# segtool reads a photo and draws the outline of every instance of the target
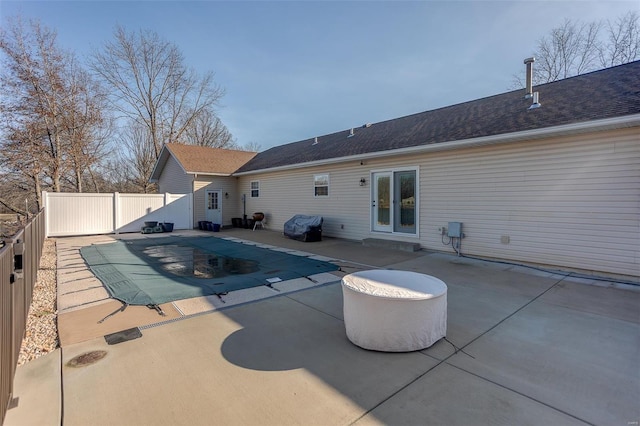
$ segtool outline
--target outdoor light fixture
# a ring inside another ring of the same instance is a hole
[[[227,198],[228,200],[229,196],[228,192],[225,192],[225,198]]]
[[[364,177],[360,179],[359,184],[361,186],[365,186],[366,184],[366,180]]]

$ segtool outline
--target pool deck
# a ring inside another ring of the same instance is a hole
[[[342,310],[342,290],[339,282],[320,284],[307,289],[248,300],[186,317],[166,306],[167,318],[143,307],[130,307],[99,324],[95,321],[118,308],[73,254],[74,247],[98,241],[110,241],[114,236],[57,239],[61,349],[18,368],[13,392],[18,406],[9,410],[4,425],[192,425],[380,424],[507,425],[521,424],[562,425],[568,424],[639,425],[640,411],[640,287],[624,285],[426,251],[411,253],[362,246],[359,242],[331,239],[308,244],[287,239],[277,232],[231,229],[209,236],[237,238],[337,259],[343,270],[335,276],[362,269],[385,268],[414,271],[436,276],[448,284],[448,341],[441,340],[426,350],[407,353],[383,353],[360,349],[346,339]],[[139,325],[143,337],[108,346],[103,335]],[[95,351],[106,351],[106,357],[82,368],[66,365],[76,356]],[[123,238],[140,238],[139,234],[124,234]]]

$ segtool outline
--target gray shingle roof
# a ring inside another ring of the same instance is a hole
[[[446,142],[484,137],[617,117],[640,113],[640,60],[631,63],[533,87],[539,93],[541,108],[529,110],[531,99],[524,99],[524,89],[372,124],[368,127],[354,128],[354,136],[348,137],[350,129],[318,137],[317,145],[312,138],[275,147],[260,153],[240,168],[237,173],[248,172],[303,163]]]

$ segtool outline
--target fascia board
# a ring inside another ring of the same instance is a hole
[[[189,172],[185,172],[186,174],[198,176],[209,176],[228,177],[233,175],[229,173],[222,173],[202,172],[195,172],[191,171]]]

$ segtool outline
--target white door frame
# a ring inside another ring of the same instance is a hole
[[[205,193],[205,216],[206,220],[215,223],[222,225],[222,190],[218,189],[208,189]],[[213,195],[213,199],[210,200],[210,193]],[[215,208],[210,208],[210,202],[211,200],[211,207]]]
[[[419,166],[413,167],[401,167],[375,170],[371,170],[371,231],[376,232],[396,234],[411,237],[419,237],[419,215],[420,209],[419,196],[420,192],[419,187]],[[398,221],[402,203],[397,192],[396,184],[395,180],[398,172],[410,172],[415,171],[414,202],[414,232],[403,232],[393,228],[398,225]],[[388,192],[390,200],[383,201],[387,207],[386,212],[379,209],[380,205],[378,198],[379,180],[380,177],[388,177],[387,183],[383,184],[389,186]]]
[[[374,172],[371,174],[372,190],[371,196],[372,220],[372,230],[378,232],[393,232],[392,213],[392,198],[393,194],[392,179],[392,172],[384,172]],[[386,194],[387,199],[384,199]],[[381,187],[381,181],[383,182]]]

